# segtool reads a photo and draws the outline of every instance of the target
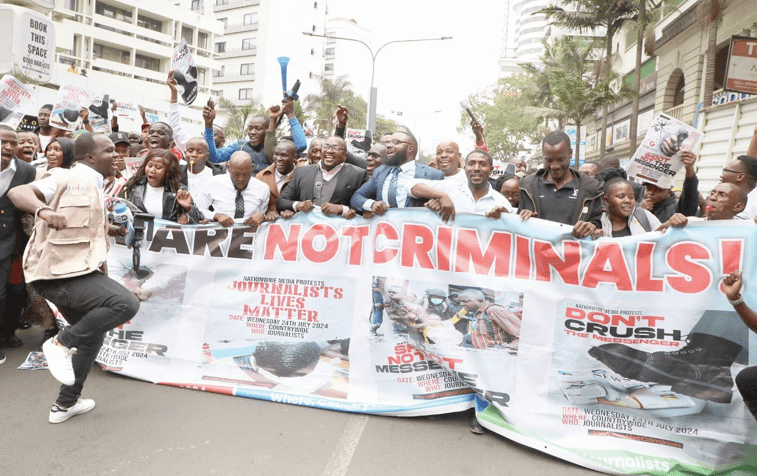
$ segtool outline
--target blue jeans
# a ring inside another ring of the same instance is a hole
[[[84,383],[103,343],[105,335],[108,331],[125,323],[135,316],[139,308],[139,301],[134,294],[98,270],[86,275],[70,278],[36,281],[31,284],[38,293],[48,300],[54,303],[70,325],[58,334],[58,342],[68,348],[76,348],[77,352],[73,355],[72,362],[76,382],[72,386],[62,385],[56,402],[59,406],[67,408],[75,404],[81,394]]]

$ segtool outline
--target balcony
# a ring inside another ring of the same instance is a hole
[[[224,35],[242,32],[254,31],[258,31],[258,22],[247,24],[241,24],[231,25],[224,28]]]
[[[220,76],[213,78],[213,85],[224,83],[241,82],[250,82],[255,80],[255,74],[242,75],[238,75]]]
[[[223,59],[240,57],[251,56],[256,56],[257,52],[257,47],[245,49],[229,49],[222,53],[217,53],[217,59]]]
[[[683,113],[683,109],[684,105],[682,103],[681,105],[671,108],[665,111],[665,115],[666,114],[673,118],[678,120],[682,120]]]
[[[224,11],[239,8],[250,6],[256,6],[260,4],[260,0],[240,0],[236,1],[231,1],[225,4],[214,4],[214,12]]]

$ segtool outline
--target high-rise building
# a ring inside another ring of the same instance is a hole
[[[329,38],[325,40],[324,55],[323,76],[332,80],[341,76],[346,76],[350,83],[353,91],[367,101],[370,97],[371,75],[371,54],[366,46],[355,41],[340,40]],[[326,30],[326,35],[354,39],[370,44],[371,32],[361,26],[353,19],[339,17],[327,19]]]
[[[306,32],[323,35],[326,21],[326,0],[292,0],[284,2],[253,0],[204,0],[211,3],[215,17],[223,26],[223,34],[215,39],[212,46],[218,60],[218,66],[213,73],[213,81],[220,91],[223,97],[237,104],[259,99],[266,105],[280,99],[282,90],[281,71],[277,57],[289,57],[287,89],[291,88],[297,78],[301,80],[300,94],[312,94],[318,91],[317,75],[322,73],[324,43],[321,38],[306,36],[301,33]]]
[[[79,71],[86,70],[89,85],[94,94],[109,94],[111,99],[139,104],[149,111],[162,115],[166,115],[169,92],[165,82],[170,69],[173,50],[182,39],[186,40],[198,68],[199,95],[194,105],[183,113],[185,119],[198,125],[202,124],[201,109],[209,95],[215,96],[219,93],[212,85],[211,71],[217,67],[212,52],[215,36],[223,30],[211,15],[202,15],[199,1],[153,0],[147,3],[136,0],[60,0],[50,14],[55,27],[56,48],[54,69],[49,84],[37,87],[36,103],[29,112],[35,114],[40,105],[54,102],[57,92],[55,87],[71,80],[72,73],[67,71],[73,63]]]

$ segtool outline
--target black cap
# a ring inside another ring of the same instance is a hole
[[[119,143],[123,143],[130,144],[129,138],[127,133],[123,132],[114,132],[109,135],[110,140],[116,145]]]

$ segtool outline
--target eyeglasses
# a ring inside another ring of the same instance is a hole
[[[401,143],[407,144],[411,144],[411,143],[406,141],[402,141],[394,139],[394,140],[389,141],[388,143],[394,146],[395,146]]]
[[[322,147],[322,151],[332,150],[337,151],[342,150],[346,150],[345,148],[337,146],[338,145],[323,144]]]
[[[728,172],[734,173],[737,174],[743,173],[741,171],[737,171],[726,168],[723,168],[722,171],[723,173]]]

